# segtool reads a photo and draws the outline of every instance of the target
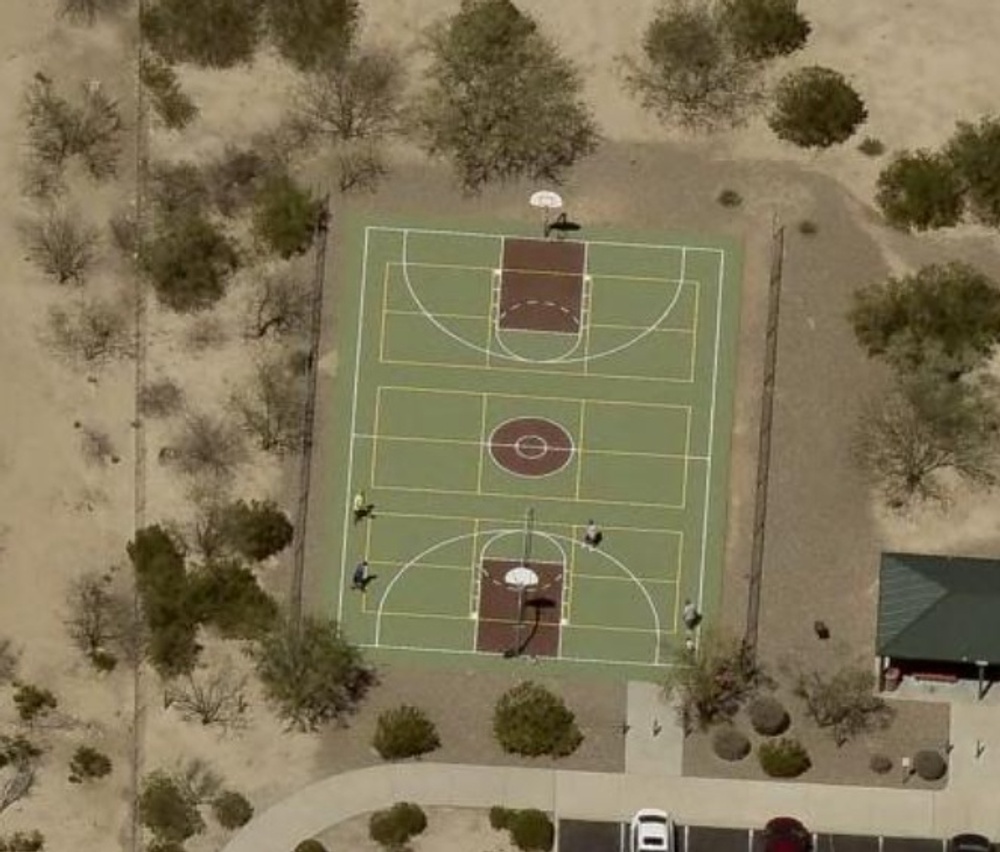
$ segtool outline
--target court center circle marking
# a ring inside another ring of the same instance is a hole
[[[542,437],[538,435],[526,435],[518,438],[515,442],[513,448],[517,455],[527,460],[533,460],[542,457],[550,450],[547,441]]]
[[[561,424],[549,418],[525,415],[504,420],[493,428],[485,442],[485,450],[494,466],[505,474],[526,479],[540,479],[557,474],[566,468],[577,453],[577,447],[569,431]],[[531,458],[518,450],[518,442],[527,438],[539,438],[545,445],[545,451],[539,454],[539,458],[548,452],[565,452],[565,457],[561,464],[551,470],[540,473],[524,473],[507,466],[496,457],[494,448],[510,448],[522,458],[527,460]],[[520,421],[537,421],[548,424],[565,436],[566,447],[554,447],[541,436],[529,434],[518,438],[513,444],[494,439],[500,430]]]
[[[564,363],[569,364],[588,362],[616,354],[635,345],[657,330],[675,308],[686,282],[682,279],[677,283],[677,287],[672,299],[651,325],[641,331],[632,338],[612,348],[595,352],[589,352],[585,355],[576,357],[557,356],[553,359],[540,359],[521,356],[511,352],[496,334],[497,343],[503,351],[499,353],[490,347],[480,345],[458,334],[440,321],[426,306],[417,294],[410,279],[408,257],[408,247],[409,229],[403,229],[402,261],[401,265],[405,286],[411,298],[428,321],[444,334],[462,346],[490,358],[495,357],[530,364]],[[577,335],[577,347],[582,339],[582,335]]]

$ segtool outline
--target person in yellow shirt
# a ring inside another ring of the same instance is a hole
[[[373,516],[374,504],[367,502],[365,492],[362,490],[356,493],[352,502],[352,510],[355,525],[362,520],[375,517]]]

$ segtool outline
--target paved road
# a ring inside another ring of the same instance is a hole
[[[559,852],[627,852],[627,827],[624,823],[574,820],[559,820]],[[677,852],[762,852],[760,833],[749,829],[736,829],[678,825]],[[835,834],[816,834],[814,838],[814,852],[944,852],[944,842],[939,839],[926,839]]]

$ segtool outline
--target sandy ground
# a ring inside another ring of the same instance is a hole
[[[564,191],[577,215],[587,221],[650,229],[727,232],[744,240],[746,259],[734,447],[724,621],[741,630],[759,395],[768,234],[773,213],[789,223],[813,218],[821,233],[807,240],[790,229],[782,326],[761,647],[773,659],[793,647],[820,665],[833,655],[811,636],[814,618],[827,619],[839,650],[870,650],[876,555],[884,547],[988,553],[996,547],[998,498],[958,494],[950,513],[901,519],[876,513],[846,457],[847,438],[863,393],[878,387],[841,318],[852,287],[926,261],[965,257],[1000,275],[995,239],[971,227],[920,239],[892,234],[871,213],[872,184],[880,166],[850,145],[816,155],[777,143],[760,118],[739,131],[696,140],[660,127],[621,92],[614,58],[633,46],[656,0],[634,0],[626,15],[615,0],[577,0],[571,9],[542,0],[523,2],[579,65],[607,143],[600,153],[574,171]],[[0,7],[0,195],[0,248],[6,261],[0,344],[0,568],[6,581],[0,601],[0,630],[23,647],[21,677],[55,690],[70,727],[35,734],[51,746],[32,796],[0,816],[0,832],[39,826],[53,847],[109,848],[124,841],[130,683],[126,671],[96,678],[66,639],[62,601],[70,577],[121,561],[133,522],[132,365],[109,366],[93,381],[54,358],[38,339],[47,307],[65,297],[24,260],[15,225],[30,209],[19,193],[18,164],[23,153],[19,105],[25,83],[39,68],[73,85],[98,76],[128,103],[127,41],[112,27],[82,30],[53,22],[53,0],[11,0]],[[953,0],[948,4],[803,0],[815,30],[807,50],[775,68],[816,62],[841,69],[855,82],[869,104],[870,120],[862,132],[879,137],[890,147],[939,145],[957,120],[1000,109],[1000,93],[988,74],[1000,29],[1000,9],[986,0]],[[487,724],[489,701],[457,706],[464,672],[389,672],[369,708],[348,729],[314,737],[284,733],[254,694],[248,728],[227,735],[184,722],[163,708],[155,679],[145,679],[144,763],[150,769],[202,754],[261,808],[321,774],[372,759],[365,746],[376,708],[407,700],[425,704],[447,739],[441,759],[499,762],[491,738],[469,733]],[[286,107],[293,75],[270,55],[251,67],[222,73],[183,69],[184,82],[201,107],[202,116],[182,135],[154,128],[152,143],[156,156],[203,158],[278,123]],[[193,411],[216,408],[245,374],[250,355],[235,328],[237,307],[232,300],[218,311],[227,340],[197,354],[185,343],[190,323],[152,311],[148,371],[178,379]],[[355,204],[379,211],[416,209],[453,215],[524,215],[525,185],[493,190],[471,201],[454,194],[447,172],[405,153],[401,165],[379,195]],[[619,768],[621,749],[601,727],[621,715],[621,684],[563,686],[592,735],[576,760],[583,768]],[[366,5],[366,37],[413,51],[420,26],[455,7],[454,0],[370,0]],[[154,461],[177,421],[149,425],[148,520],[190,520],[190,486]],[[99,745],[115,759],[114,775],[90,789],[71,788],[64,779],[67,756],[81,741]],[[291,471],[254,455],[233,484],[234,495],[256,497],[286,494]],[[72,196],[88,218],[99,225],[133,191],[127,177],[105,190],[73,182]],[[122,459],[116,466],[89,467],[80,452],[74,419],[108,430]],[[460,827],[458,835],[430,833],[417,848],[493,848],[501,841],[481,836],[482,825]],[[112,289],[128,277],[107,252],[93,280],[94,288]],[[722,187],[737,188],[747,201],[740,210],[722,210],[712,200]],[[271,566],[263,580],[279,593],[288,582],[281,566]],[[707,758],[692,750],[686,765],[692,773],[711,773]],[[6,688],[0,706],[2,732],[15,729]],[[338,319],[331,307],[324,348],[333,351]],[[190,848],[217,848],[223,836],[213,831]],[[314,557],[327,547],[320,534],[308,544]],[[245,666],[237,648],[223,649],[235,666]],[[337,367],[330,354],[322,359],[326,377]],[[317,506],[327,497],[317,482]]]

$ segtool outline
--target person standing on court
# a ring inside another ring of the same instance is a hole
[[[364,519],[373,517],[374,504],[367,503],[365,492],[362,489],[355,494],[352,503],[352,510],[355,525]]]
[[[356,565],[353,576],[352,583],[352,590],[364,591],[368,582],[368,564],[367,560],[362,560]]]
[[[686,629],[693,632],[701,620],[701,615],[698,611],[696,606],[690,599],[686,599],[682,611],[682,619]]]
[[[593,519],[589,519],[584,534],[584,544],[587,549],[592,550],[596,549],[601,543],[603,539],[603,534]]]

